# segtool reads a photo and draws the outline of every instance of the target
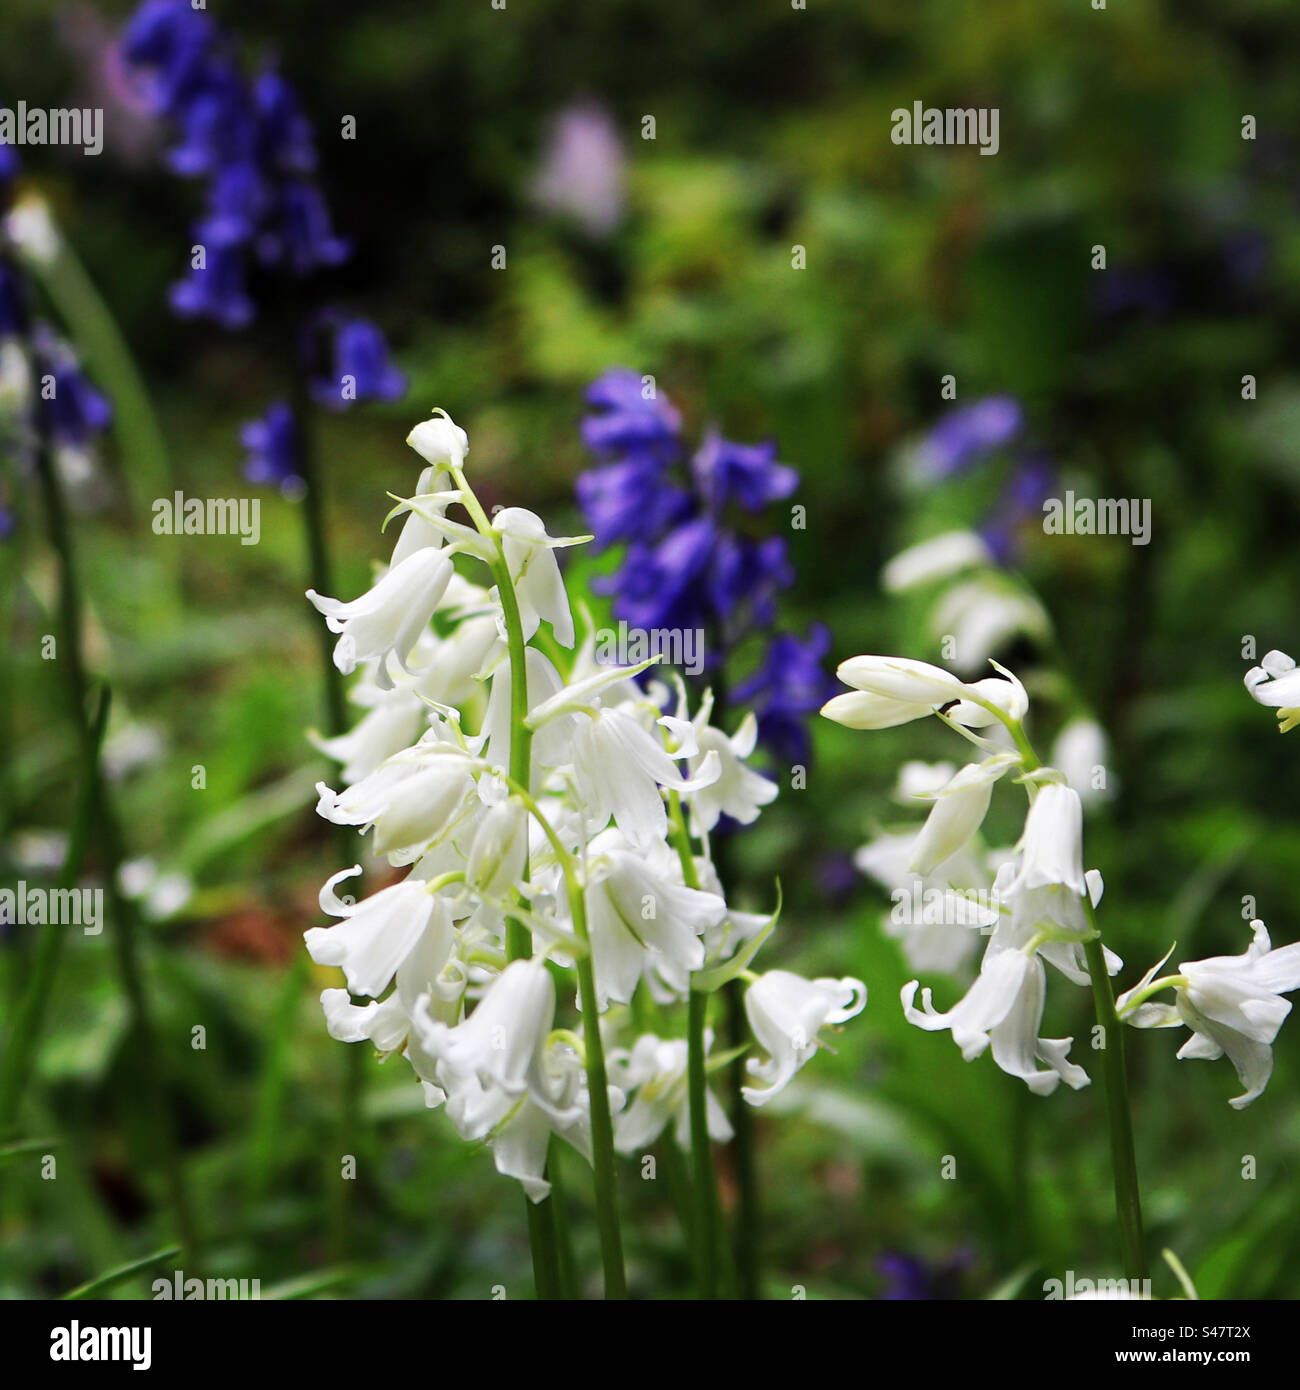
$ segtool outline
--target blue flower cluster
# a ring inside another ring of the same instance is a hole
[[[266,65],[251,80],[243,70],[235,41],[205,13],[185,0],[144,0],[129,22],[121,40],[121,58],[149,108],[176,133],[166,161],[175,174],[204,182],[204,211],[193,230],[194,245],[187,277],[171,287],[170,302],[179,315],[207,320],[234,331],[251,324],[257,308],[249,282],[256,271],[300,281],[349,258],[350,245],[335,233],[329,208],[314,177],[318,164],[315,133],[293,90],[274,66]],[[336,410],[366,399],[393,401],[405,394],[406,378],[392,363],[382,331],[364,319],[327,309],[311,317],[304,338],[304,369],[312,373],[311,396]],[[250,426],[258,440],[244,468],[249,481],[286,484],[298,473],[296,430],[284,428],[285,402],[275,402],[264,419]]]
[[[17,416],[0,420],[6,434],[11,432],[19,455],[30,466],[30,443],[38,434],[54,451],[85,451],[112,422],[112,404],[90,382],[72,349],[47,322],[31,319],[29,287],[0,234],[0,346],[17,345],[25,380],[12,396]],[[11,146],[0,145],[0,214],[10,207],[22,165]],[[0,499],[0,541],[10,536],[14,526],[13,512]]]
[[[751,536],[744,520],[792,494],[798,485],[798,473],[777,461],[775,443],[736,444],[711,431],[688,459],[680,414],[649,380],[624,367],[605,373],[588,388],[587,400],[592,409],[581,424],[582,441],[599,462],[576,481],[579,504],[600,548],[622,543],[626,550],[615,572],[596,583],[613,596],[614,615],[638,630],[702,631],[705,635],[706,671],[716,682],[741,644],[753,636],[765,641],[761,662],[732,689],[732,699],[756,710],[762,743],[779,759],[806,764],[809,753],[808,719],[834,691],[821,663],[829,649],[829,633],[816,624],[805,638],[773,630],[778,616],[778,595],[794,581],[787,545],[782,536]]]
[[[993,552],[1004,564],[1014,556],[1018,531],[1028,521],[1041,519],[1042,502],[1051,495],[1056,483],[1056,470],[1048,456],[1025,445],[1025,415],[1019,402],[1008,396],[989,396],[945,414],[924,439],[919,452],[921,466],[927,476],[938,481],[965,473],[985,462],[994,453],[1010,449],[1014,462],[997,502],[978,528]]]

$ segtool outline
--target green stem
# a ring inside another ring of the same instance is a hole
[[[147,495],[163,496],[174,484],[164,437],[130,348],[93,280],[67,241],[60,238],[58,253],[52,262],[29,261],[29,268],[39,280],[64,323],[72,327],[76,343],[91,370],[113,401],[117,421],[114,432],[119,439],[123,461],[130,465],[122,471],[127,488],[138,487]]]
[[[734,1165],[737,1191],[733,1235],[733,1256],[738,1297],[751,1302],[761,1298],[762,1216],[754,1109],[744,1100],[745,1058],[738,1054],[721,1079],[733,1131],[730,1149]],[[744,1004],[745,984],[738,978],[725,986],[727,1046],[733,1050],[746,1046],[751,1036]],[[719,729],[730,722],[729,692],[725,661],[713,675],[712,688],[714,701],[711,722]],[[714,867],[726,898],[733,885],[729,836],[723,835],[713,849]],[[721,633],[714,633],[711,641],[717,650],[726,649]]]
[[[695,1199],[695,1217],[694,1226],[700,1299],[712,1300],[718,1297],[718,1212],[716,1182],[707,1122],[707,1079],[705,1067],[705,1032],[707,1017],[708,994],[692,989],[689,996],[688,1015],[688,1075],[691,1152]]]
[[[718,1193],[707,1121],[706,1027],[709,995],[692,987],[689,994],[688,1015],[688,1102],[695,1209],[694,1230],[699,1297],[711,1301],[718,1297],[718,1247],[720,1223]],[[671,836],[676,846],[686,886],[697,889],[700,885],[688,828],[679,794],[673,790],[669,795]]]
[[[1106,1096],[1120,1244],[1127,1278],[1146,1279],[1148,1269],[1144,1244],[1140,1194],[1125,1059],[1123,1029],[1116,1012],[1114,995],[1105,963],[1105,953],[1087,891],[1080,900],[1092,934],[1085,947],[1097,1021],[1103,1042],[1102,1066]],[[1026,772],[1037,771],[1042,765],[1019,721],[1011,719],[990,705],[1012,736]]]
[[[586,1067],[591,1115],[594,1180],[597,1218],[607,1299],[623,1300],[627,1295],[618,1207],[615,1155],[605,1059],[599,1024],[599,1011],[583,892],[575,880],[570,886],[570,898],[576,933],[586,948],[576,963],[584,1028]],[[566,878],[572,877],[572,868],[566,864]]]
[[[627,1293],[618,1206],[613,1127],[609,1105],[607,1073],[599,1024],[599,1012],[584,891],[577,874],[575,861],[527,787],[509,778],[510,788],[536,820],[556,854],[564,878],[567,897],[580,949],[575,952],[581,1011],[585,1021],[583,1038],[591,1117],[595,1194],[607,1299],[624,1299]]]
[[[66,937],[66,927],[48,919],[40,929],[32,968],[16,1008],[4,1050],[3,1069],[0,1073],[0,1135],[6,1134],[17,1119],[26,1085],[33,1071],[32,1059],[42,1031],[46,1010],[52,995]],[[95,761],[83,761],[78,802],[58,883],[61,892],[74,889],[82,873],[96,797],[96,763],[110,703],[107,689],[103,690],[90,729]]]
[[[95,728],[88,714],[88,681],[81,653],[82,607],[68,516],[49,441],[43,422],[37,426],[36,467],[43,498],[50,541],[59,561],[60,667],[64,674],[69,710],[77,731],[101,842],[106,896],[114,926],[113,941],[120,977],[131,1013],[138,1052],[139,1080],[145,1095],[144,1114],[150,1130],[151,1150],[158,1155],[177,1229],[193,1263],[199,1263],[199,1245],[173,1125],[173,1109],[163,1061],[167,1055],[158,1046],[140,959],[135,906],[122,895],[118,874],[125,857],[118,823],[99,765]]]
[[[575,1257],[568,1224],[563,1167],[559,1154],[561,1148],[552,1137],[550,1144],[550,1156],[547,1167],[547,1175],[551,1183],[551,1195],[541,1206],[551,1213],[552,1223],[551,1238],[556,1246],[558,1297],[568,1300],[577,1298],[578,1282]]]
[[[532,782],[531,756],[532,730],[528,725],[527,648],[520,609],[499,533],[495,530],[460,466],[453,466],[451,471],[463,503],[479,533],[492,544],[494,556],[490,566],[496,585],[506,628],[511,687],[511,725],[509,770],[510,780],[529,790]],[[564,1295],[564,1283],[560,1255],[562,1214],[554,1197],[548,1197],[538,1204],[525,1199],[536,1294],[539,1299],[558,1299]],[[528,958],[532,953],[531,933],[525,924],[510,916],[506,923],[506,947],[508,960]],[[522,872],[525,882],[531,873],[526,853]]]
[[[1103,947],[1099,937],[1094,935],[1085,945],[1097,1021],[1102,1031],[1102,1062],[1109,1122],[1117,1218],[1126,1277],[1144,1279],[1148,1272],[1144,1243],[1140,1195],[1124,1054],[1123,1026],[1117,1018],[1111,982],[1106,970]],[[1085,900],[1085,908],[1091,923],[1091,907]]]
[[[736,1220],[734,1238],[736,1273],[739,1296],[745,1300],[758,1300],[761,1296],[761,1210],[753,1109],[744,1099],[742,1092],[744,1081],[744,1057],[739,1055],[727,1066],[724,1078],[734,1136],[732,1143],[737,1185]],[[729,982],[725,988],[728,1048],[735,1049],[745,1047],[751,1036],[744,1004],[745,982],[738,978]]]
[[[310,429],[310,400],[301,371],[294,379],[293,417],[298,443],[297,467],[303,480],[302,517],[307,553],[309,586],[326,596],[335,593],[325,514],[324,486]],[[359,1046],[346,1047],[342,1060],[341,1100],[335,1143],[339,1159],[348,1154],[359,1161],[357,1151],[369,1049]],[[348,729],[343,677],[333,661],[334,636],[323,622],[315,623],[327,734],[337,737]],[[329,1198],[329,1241],[331,1257],[336,1261],[346,1258],[349,1248],[352,1181],[343,1179],[326,1152],[324,1179]],[[354,858],[353,832],[346,826],[337,826],[335,837],[343,864]]]

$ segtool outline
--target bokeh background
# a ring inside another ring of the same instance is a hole
[[[418,5],[397,0],[225,0],[208,8],[256,54],[276,53],[318,129],[323,187],[357,254],[329,280],[331,293],[382,325],[410,382],[405,399],[316,418],[340,593],[364,588],[388,499],[416,477],[404,432],[438,404],[468,428],[484,501],[535,508],[556,534],[582,528],[573,498],[585,384],[617,364],[654,374],[697,436],[710,423],[740,441],[773,437],[801,475],[808,528],[789,537],[799,580],[782,602],[791,626],[828,625],[834,661],[867,650],[939,658],[916,604],[881,592],[881,564],[913,538],[997,521],[1008,559],[1052,615],[1055,645],[1008,658],[1062,672],[1070,698],[1044,702],[1034,733],[1043,748],[1070,706],[1092,710],[1108,732],[1116,796],[1089,811],[1087,859],[1106,875],[1103,927],[1131,982],[1174,941],[1191,958],[1244,949],[1243,895],[1250,894],[1278,943],[1300,938],[1295,741],[1242,691],[1243,641],[1295,651],[1300,437],[1297,12],[1286,0],[1117,4],[1098,12],[1082,0],[698,5],[681,0]],[[333,1135],[349,1060],[325,1034],[300,939],[338,855],[311,788],[328,770],[304,736],[321,723],[315,618],[305,601],[299,503],[264,491],[261,544],[153,536],[130,450],[110,434],[75,517],[95,667],[115,690],[107,757],[132,856],[157,891],[146,962],[161,1035],[174,1040],[182,1145],[205,1235],[206,1273],[260,1278],[264,1296],[473,1297],[530,1284],[521,1203],[487,1156],[460,1142],[396,1064],[367,1070],[360,1168],[338,1236]],[[911,972],[878,925],[886,898],[851,869],[904,757],[956,755],[942,728],[855,735],[819,721],[807,789],[787,792],[733,848],[742,894],[756,907],[783,880],[780,959],[813,974],[858,974],[871,988],[869,1008],[801,1078],[783,1111],[759,1116],[769,1291],[779,1297],[1039,1296],[1043,1278],[1110,1271],[1115,1236],[1100,1083],[1038,1101],[993,1067],[903,1023],[896,993]],[[196,193],[161,168],[162,131],[117,99],[102,64],[130,5],[7,0],[0,35],[0,92],[9,104],[107,106],[105,153],[26,150],[26,186],[44,196],[113,314],[157,409],[177,485],[191,496],[244,495],[238,427],[288,387],[287,322],[273,304],[238,335],[176,319],[165,300],[189,246]],[[169,1242],[174,1233],[148,1154],[131,1037],[106,934],[69,940],[22,1115],[21,1138],[52,1136],[60,1176],[47,1182],[26,1149],[0,1154],[0,1293],[49,1297]],[[1132,1036],[1129,1062],[1151,1247],[1175,1249],[1206,1296],[1294,1297],[1300,1289],[1300,1035],[1284,1027],[1268,1092],[1240,1115],[1229,1064],[1177,1063],[1173,1034]],[[77,749],[39,645],[54,584],[34,490],[14,475],[7,499],[0,859],[4,882],[51,875],[69,819]],[[1081,495],[1151,498],[1152,540],[1044,536],[1036,510],[1013,508],[1028,457]],[[949,410],[938,384],[950,372],[961,404],[1010,396],[1024,413],[1017,440],[920,484],[907,461]],[[665,1185],[640,1183],[629,1165],[623,1188],[633,1284],[648,1296],[688,1294],[687,1256]],[[914,102],[1000,108],[1001,151],[891,145],[890,110]],[[9,928],[0,946],[0,983],[8,1009],[31,963],[29,934]],[[1088,1040],[1088,994],[1056,988],[1046,1031]],[[556,175],[556,119],[577,106],[600,132]],[[573,1158],[567,1197],[580,1219],[588,1188]],[[579,1219],[579,1257],[594,1270],[594,1224]],[[115,1296],[148,1296],[145,1275],[114,1285]]]

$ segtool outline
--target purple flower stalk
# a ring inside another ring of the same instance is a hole
[[[330,209],[314,177],[318,162],[314,129],[291,86],[274,66],[267,65],[250,78],[243,70],[235,38],[187,0],[143,0],[128,23],[119,44],[121,62],[139,100],[174,133],[165,161],[174,174],[201,182],[205,209],[193,229],[193,246],[186,276],[171,287],[169,302],[178,315],[210,321],[232,332],[247,328],[257,316],[256,289],[276,279],[297,284],[348,259],[352,247],[334,231]],[[382,332],[369,321],[328,308],[308,309],[307,356],[301,367],[314,399],[337,411],[363,400],[395,401],[405,393],[407,379],[392,363]],[[287,405],[276,403],[263,419],[244,427],[247,478],[283,486],[298,478],[297,445],[288,445]]]
[[[784,537],[754,535],[747,521],[796,491],[798,472],[777,461],[776,443],[736,444],[711,431],[688,459],[678,410],[635,371],[621,367],[603,374],[586,392],[592,411],[581,422],[581,436],[599,462],[576,480],[578,502],[600,548],[620,543],[627,547],[617,568],[594,585],[612,596],[614,617],[641,631],[700,631],[705,635],[705,671],[715,680],[724,673],[741,646],[761,641],[764,652],[756,668],[732,691],[736,700],[755,709],[762,743],[777,757],[795,763],[807,762],[810,744],[805,722],[834,691],[820,664],[830,647],[827,633],[816,626],[805,639],[776,629],[780,594],[795,580]]]

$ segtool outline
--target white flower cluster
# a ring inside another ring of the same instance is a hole
[[[1017,731],[1030,703],[1021,681],[994,662],[998,675],[968,683],[940,667],[901,658],[861,656],[841,664],[837,675],[855,691],[833,698],[822,710],[827,717],[853,728],[882,729],[936,713],[986,754],[924,791],[932,810],[910,844],[904,871],[950,890],[967,886],[949,879],[990,871],[989,858],[973,844],[989,809],[994,785],[1009,774],[1025,782],[1032,798],[1020,841],[1012,854],[1001,856],[986,899],[977,904],[959,893],[969,910],[949,913],[949,931],[988,933],[977,979],[962,999],[946,1013],[934,1010],[930,989],[922,990],[920,1010],[913,1005],[920,982],[912,980],[901,991],[905,1017],[926,1030],[948,1029],[968,1061],[991,1049],[996,1064],[1038,1094],[1050,1094],[1062,1080],[1077,1089],[1089,1083],[1086,1072],[1067,1058],[1073,1039],[1041,1038],[1048,963],[1077,986],[1090,982],[1082,948],[1093,932],[1082,905],[1085,894],[1094,905],[1102,891],[1101,876],[1082,867],[1082,806],[1078,795],[1055,769],[1038,766],[1023,746],[1006,747],[1012,740],[976,730]],[[1113,973],[1121,963],[1110,955],[1107,968]]]
[[[741,975],[750,980],[746,1007],[761,1054],[749,1060],[748,1100],[759,1105],[780,1090],[817,1049],[819,1030],[853,1016],[866,1000],[857,980],[805,980],[782,970],[756,977],[747,968],[777,920],[730,910],[709,859],[708,834],[722,814],[750,822],[777,789],[743,762],[753,747],[752,720],[730,738],[711,726],[708,700],[691,716],[683,689],[596,662],[591,635],[579,637],[555,551],[586,538],[551,538],[536,514],[512,507],[487,518],[464,476],[468,439],[448,417],[435,415],[407,438],[428,464],[414,493],[393,510],[406,519],[389,564],[366,593],[349,603],[308,593],[338,639],[334,659],[342,672],[360,671],[351,696],[365,713],[351,732],[320,744],[341,766],[342,789],[319,785],[321,816],[372,834],[373,853],[408,871],[401,880],[355,903],[334,890],[361,867],[342,869],[321,890],[321,908],[340,921],[305,933],[313,961],[342,969],[348,989],[326,989],[321,1000],[331,1035],[407,1057],[431,1106],[444,1106],[461,1136],[489,1144],[500,1172],[518,1179],[534,1202],[547,1195],[546,1154],[555,1134],[591,1158],[603,1128],[625,1153],[654,1142],[670,1122],[686,1137],[687,1042],[631,1029],[631,1019],[670,1022],[670,1006]],[[490,570],[491,588],[473,583],[453,568],[456,555],[479,560]],[[716,1140],[731,1135],[723,1109],[709,1096],[708,1129]],[[473,526],[447,516],[455,504],[467,510]]]
[[[837,675],[854,690],[830,700],[821,713],[852,729],[882,729],[934,714],[986,754],[966,766],[907,764],[898,790],[933,803],[924,825],[913,836],[879,839],[859,854],[859,866],[888,886],[920,884],[935,895],[933,913],[905,923],[904,948],[914,966],[953,971],[963,962],[962,948],[952,937],[975,931],[989,935],[976,979],[962,999],[945,1013],[934,1010],[930,989],[921,990],[921,1008],[913,1005],[920,982],[911,980],[901,992],[908,1021],[928,1030],[948,1029],[967,1061],[990,1049],[999,1068],[1024,1080],[1035,1094],[1050,1094],[1062,1080],[1077,1090],[1090,1081],[1083,1069],[1067,1059],[1072,1040],[1039,1037],[1045,1002],[1047,964],[1078,986],[1093,984],[1087,949],[1091,945],[1107,975],[1116,975],[1123,963],[1101,944],[1091,915],[1104,890],[1100,872],[1082,867],[1083,802],[1058,769],[1040,764],[1022,730],[1029,702],[1021,681],[994,661],[998,676],[969,683],[929,663],[895,657],[861,656],[842,663]],[[1117,1019],[1141,1028],[1187,1026],[1194,1032],[1177,1056],[1213,1060],[1227,1054],[1247,1091],[1230,1102],[1239,1109],[1260,1095],[1272,1070],[1271,1045],[1291,1006],[1279,996],[1300,987],[1300,943],[1274,951],[1262,922],[1254,922],[1254,942],[1245,955],[1183,963],[1175,975],[1156,979],[1162,961],[1116,1002]],[[1031,801],[1015,851],[988,853],[978,842],[995,783],[1009,775],[1024,785]],[[1173,1005],[1146,1002],[1165,987],[1176,991]],[[993,874],[987,896],[970,893]]]

